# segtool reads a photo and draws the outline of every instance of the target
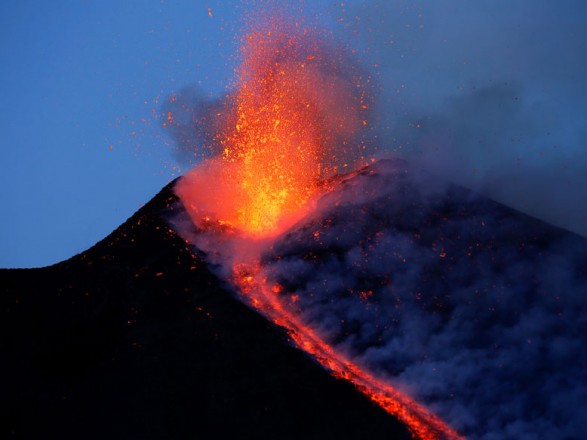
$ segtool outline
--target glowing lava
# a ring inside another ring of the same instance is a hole
[[[186,176],[178,186],[178,191],[196,223],[204,216],[231,226],[251,236],[275,235],[303,216],[305,206],[315,192],[320,180],[336,173],[339,167],[348,167],[365,160],[362,147],[345,148],[363,126],[367,105],[361,80],[345,57],[336,57],[310,30],[275,19],[244,38],[242,46],[242,63],[237,72],[237,91],[227,96],[224,107],[216,116],[223,124],[215,138],[221,152],[219,157],[206,161]],[[344,146],[335,150],[334,145]]]
[[[366,125],[365,114],[368,106],[360,75],[347,58],[317,38],[318,33],[309,31],[296,23],[289,25],[284,20],[273,20],[256,29],[243,39],[241,67],[237,70],[237,90],[227,96],[223,110],[217,114],[220,128],[216,136],[220,154],[198,166],[180,181],[175,188],[199,230],[194,244],[227,269],[229,279],[241,293],[245,301],[277,324],[285,328],[296,345],[309,353],[335,376],[351,381],[358,389],[387,411],[407,424],[413,434],[424,440],[459,438],[458,434],[427,410],[406,396],[362,370],[324,342],[314,330],[304,325],[281,305],[273,289],[262,276],[262,267],[258,262],[267,237],[277,236],[312,209],[309,202],[318,192],[322,181],[342,169],[350,171],[357,164],[365,162],[364,149],[356,140],[358,132]]]
[[[441,419],[424,407],[386,383],[378,379],[355,364],[336,351],[329,345],[311,328],[303,324],[300,320],[285,309],[278,298],[280,286],[272,285],[262,276],[262,267],[257,263],[249,264],[243,263],[235,265],[234,270],[233,283],[238,286],[246,301],[253,307],[269,318],[276,324],[286,329],[292,340],[297,346],[313,356],[323,367],[336,377],[350,381],[360,391],[390,414],[394,416],[407,425],[412,434],[422,440],[434,440],[463,439],[457,432],[444,423]]]

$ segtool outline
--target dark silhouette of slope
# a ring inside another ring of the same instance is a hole
[[[3,409],[0,413],[0,438],[96,438],[179,439],[232,438],[236,439],[365,438],[405,439],[410,437],[402,426],[346,383],[330,376],[305,354],[290,345],[284,332],[238,302],[207,269],[204,262],[165,223],[171,211],[181,209],[170,184],[117,230],[89,250],[57,265],[45,268],[0,270],[0,397]]]

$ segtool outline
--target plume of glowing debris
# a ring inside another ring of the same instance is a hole
[[[311,210],[311,201],[320,191],[327,179],[341,170],[348,171],[369,160],[361,144],[355,142],[357,133],[367,124],[366,113],[369,107],[361,77],[341,51],[325,44],[319,33],[281,19],[271,19],[248,33],[242,41],[242,63],[237,71],[236,90],[228,94],[224,107],[217,115],[222,124],[216,135],[221,152],[218,156],[201,163],[178,183],[175,189],[200,232],[197,244],[203,251],[219,253],[222,264],[229,264],[230,280],[248,304],[287,330],[296,346],[306,351],[335,376],[350,381],[362,392],[388,412],[407,424],[412,433],[422,440],[456,439],[461,437],[432,413],[395,389],[364,371],[324,342],[314,330],[304,325],[281,305],[274,290],[260,274],[259,247],[269,238],[280,234]]]
[[[315,192],[321,179],[336,173],[339,168],[349,168],[357,162],[366,162],[362,146],[350,147],[350,141],[363,126],[367,109],[366,96],[360,77],[350,69],[342,55],[338,57],[311,31],[296,24],[290,25],[282,20],[273,20],[248,34],[242,41],[242,63],[237,72],[236,92],[230,93],[218,118],[225,122],[215,137],[222,150],[220,156],[207,161],[188,174],[178,186],[178,191],[197,224],[204,211],[208,217],[253,236],[274,235],[283,230],[304,213],[304,208]]]

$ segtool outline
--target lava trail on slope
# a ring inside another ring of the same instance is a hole
[[[443,183],[401,161],[380,161],[342,184],[319,201],[316,211],[279,239],[263,257],[260,275],[270,285],[284,308],[322,336],[326,342],[368,371],[387,379],[432,410],[469,439],[513,438],[580,439],[587,426],[584,409],[587,402],[587,360],[580,347],[587,330],[587,239],[553,227],[460,188]]]

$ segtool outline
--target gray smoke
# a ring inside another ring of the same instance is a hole
[[[278,241],[264,259],[264,274],[284,287],[283,302],[307,324],[318,330],[327,341],[379,376],[384,377],[436,411],[442,418],[470,439],[581,439],[587,430],[587,358],[583,349],[587,327],[587,241],[480,197],[415,171],[400,161],[384,161],[341,184],[338,189],[321,200],[317,212]]]
[[[445,177],[537,217],[587,236],[587,206],[582,202],[587,196],[587,57],[587,3],[579,1],[526,0],[514,2],[503,0],[482,0],[474,2],[421,0],[405,1],[351,1],[332,11],[342,17],[337,35],[362,50],[364,64],[377,71],[381,89],[378,111],[378,146]]]
[[[201,88],[196,85],[191,85],[183,88],[176,93],[166,98],[161,107],[159,118],[164,124],[164,132],[173,140],[172,151],[176,159],[184,166],[193,166],[205,159],[217,155],[221,148],[216,137],[221,126],[226,123],[228,116],[227,107],[231,98],[213,98],[205,95]]]

